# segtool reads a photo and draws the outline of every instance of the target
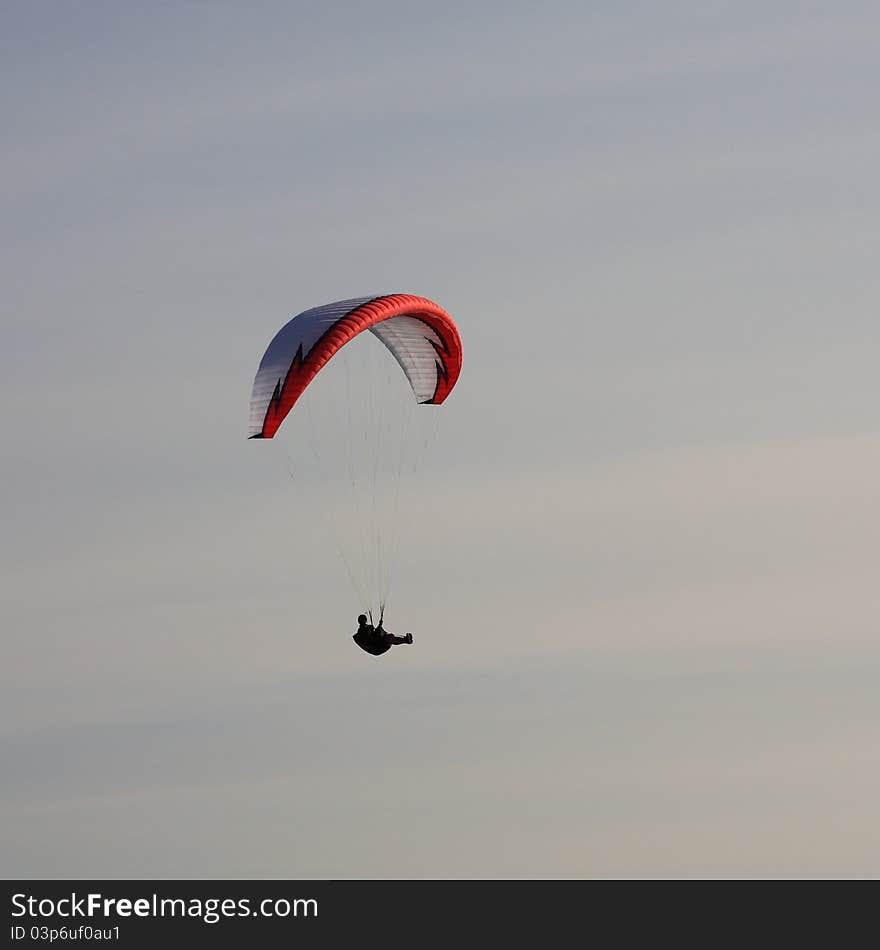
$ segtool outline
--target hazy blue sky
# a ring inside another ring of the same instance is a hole
[[[880,382],[880,124],[880,12],[873,2],[461,3],[6,3],[0,5],[0,269],[0,399],[4,436],[0,448],[0,873],[8,877],[498,877],[880,875]],[[459,322],[465,366],[408,517],[390,617],[417,640],[376,662],[350,644],[356,602],[324,525],[334,499],[318,486],[298,492],[245,434],[252,377],[267,340],[290,315],[330,299],[401,290],[437,299]]]

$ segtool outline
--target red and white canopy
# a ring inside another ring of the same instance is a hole
[[[288,322],[276,335],[265,352],[255,378],[250,407],[249,438],[272,438],[286,416],[314,377],[339,349],[360,333],[369,330],[391,351],[405,373],[419,403],[441,404],[453,389],[460,372],[462,356],[461,340],[451,317],[437,304],[426,298],[407,294],[392,294],[384,296],[355,298],[327,304],[301,313]]]

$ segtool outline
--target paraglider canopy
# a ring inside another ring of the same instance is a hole
[[[425,298],[407,294],[393,294],[384,296],[355,298],[327,304],[301,313],[288,322],[275,336],[262,358],[254,383],[251,400],[249,438],[271,439],[301,395],[323,366],[347,343],[364,331],[370,330],[394,356],[406,375],[419,403],[440,404],[447,398],[458,378],[461,366],[461,341],[453,320],[439,305]]]

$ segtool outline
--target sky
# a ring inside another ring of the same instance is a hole
[[[0,287],[0,525],[0,876],[43,878],[450,878],[877,877],[880,873],[880,501],[880,325],[880,134],[876,114],[880,12],[872,2],[464,3],[6,3],[0,9]],[[461,380],[445,406],[432,456],[406,493],[389,626],[414,631],[415,643],[374,660],[350,643],[358,605],[326,527],[337,502],[324,483],[291,480],[246,432],[252,375],[271,336],[294,313],[330,300],[399,290],[436,299],[456,320],[465,347]]]

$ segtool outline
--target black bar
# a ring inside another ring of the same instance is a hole
[[[359,948],[433,945],[438,938],[455,941],[454,948],[476,946],[492,950],[498,940],[538,942],[538,947],[657,945],[695,939],[706,947],[733,938],[759,944],[773,937],[787,944],[808,924],[810,938],[817,939],[826,920],[832,944],[860,918],[873,929],[880,890],[874,881],[831,886],[815,882],[763,883],[563,881],[217,881],[7,881],[6,946],[16,947],[80,947],[159,948],[215,946],[272,947],[355,946]]]

